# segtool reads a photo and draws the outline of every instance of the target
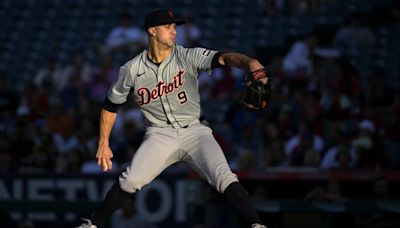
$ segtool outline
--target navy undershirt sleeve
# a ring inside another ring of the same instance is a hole
[[[217,52],[214,56],[212,60],[211,67],[211,69],[224,67],[224,65],[220,64],[218,60],[221,55],[225,53],[226,52]]]
[[[106,98],[102,106],[102,108],[110,112],[116,113],[118,110],[124,103],[122,104],[117,104],[113,103],[107,98]]]

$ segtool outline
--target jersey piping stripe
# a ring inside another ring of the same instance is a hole
[[[156,74],[157,76],[156,70],[153,68],[157,68],[160,66],[158,66],[152,62],[151,61],[147,61],[148,59],[147,60],[147,55],[145,52],[142,57],[142,60],[147,67],[153,70]],[[152,64],[147,63],[149,62]]]
[[[210,50],[206,50],[204,51],[203,51],[202,55],[207,56],[209,55],[211,51]]]
[[[174,115],[172,111],[170,103],[168,99],[168,96],[165,96],[165,98],[170,109],[170,112],[172,116],[176,122],[179,126],[180,127],[182,128],[181,124],[180,124]],[[167,63],[166,64],[162,70],[162,75],[164,75],[165,67],[166,66],[171,62],[172,58],[171,58],[169,62]],[[168,118],[166,115],[167,119],[168,119]],[[162,103],[162,100],[161,101]]]

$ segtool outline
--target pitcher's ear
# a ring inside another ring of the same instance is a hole
[[[147,30],[148,34],[152,36],[155,36],[155,28],[153,27],[149,27]]]

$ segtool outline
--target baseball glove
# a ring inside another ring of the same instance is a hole
[[[246,87],[241,96],[239,102],[247,108],[254,109],[258,110],[267,108],[269,104],[271,96],[271,77],[267,76],[267,72],[266,69],[260,69],[253,72],[248,73],[245,79]],[[265,77],[269,78],[266,84],[263,84],[259,79],[263,78]]]

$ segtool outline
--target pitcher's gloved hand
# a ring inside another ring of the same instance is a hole
[[[246,87],[240,98],[240,103],[247,108],[259,110],[260,109],[264,109],[268,107],[271,97],[271,77],[267,75],[267,72],[265,68],[248,73],[245,80]]]

